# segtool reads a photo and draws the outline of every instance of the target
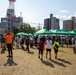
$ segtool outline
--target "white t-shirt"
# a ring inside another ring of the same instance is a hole
[[[46,49],[51,49],[52,47],[52,40],[46,40]]]

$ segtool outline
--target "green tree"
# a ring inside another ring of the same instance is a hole
[[[21,24],[16,28],[20,31],[18,32],[22,32],[33,33],[35,32],[35,29],[34,28],[30,26],[31,25],[27,23],[23,23]]]
[[[13,27],[13,33],[15,34],[19,32],[19,29],[15,27]]]

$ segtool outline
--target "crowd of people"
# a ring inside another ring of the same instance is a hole
[[[55,57],[56,60],[57,58],[59,46],[64,47],[64,44],[66,44],[66,47],[70,47],[69,46],[73,47],[74,53],[76,53],[76,38],[74,36],[70,37],[63,38],[65,37],[61,36],[43,36],[45,35],[41,36],[43,35],[39,36],[41,35],[31,36],[33,37],[27,36],[14,36],[14,34],[10,32],[6,33],[1,36],[1,47],[3,51],[6,50],[6,46],[8,50],[8,56],[6,57],[13,57],[13,51],[12,50],[14,45],[17,47],[15,48],[20,48],[26,51],[30,52],[31,48],[33,48],[35,46],[38,50],[38,59],[39,57],[42,61],[43,59],[43,54],[45,49],[46,51],[46,58],[50,59],[51,61],[51,50],[54,49]]]

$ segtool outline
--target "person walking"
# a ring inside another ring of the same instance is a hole
[[[67,37],[65,40],[66,42],[67,48],[69,44],[69,38]]]
[[[17,36],[15,39],[16,43],[16,47],[19,48],[20,48],[20,36]]]
[[[41,55],[41,60],[43,60],[43,53],[44,47],[44,43],[41,37],[40,40],[38,44],[38,50],[39,48],[38,53],[38,57],[39,59]]]
[[[25,38],[23,36],[20,42],[21,43],[21,47],[24,51],[25,49],[24,45],[25,39]]]
[[[55,55],[55,59],[57,59],[58,50],[59,46],[59,43],[57,39],[56,39],[54,43],[54,49]]]
[[[13,57],[12,46],[14,34],[10,32],[6,33],[5,32],[4,36],[6,40],[7,47],[8,51],[8,56],[6,57]]]
[[[3,35],[1,37],[1,46],[3,53],[6,49],[6,41]]]
[[[49,52],[49,58],[51,61],[51,53],[52,45],[52,41],[50,37],[48,37],[46,41],[46,59],[48,55]]]
[[[25,45],[26,43],[26,49],[29,53],[29,51],[30,39],[28,35],[26,38]]]

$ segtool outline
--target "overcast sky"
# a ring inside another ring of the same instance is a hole
[[[51,13],[55,16],[53,17],[56,17],[60,19],[60,27],[62,30],[63,20],[70,19],[71,19],[71,16],[76,16],[76,0],[16,0],[15,5],[15,12],[16,16],[20,16],[20,12],[22,12],[22,16],[24,20],[24,22],[27,22],[31,24],[31,26],[36,27],[37,27],[39,22],[41,25],[42,27],[44,23],[44,21],[45,18],[49,18]],[[7,0],[0,0],[0,18],[3,17],[7,16],[6,15],[6,10],[8,9],[9,5],[9,1]]]

